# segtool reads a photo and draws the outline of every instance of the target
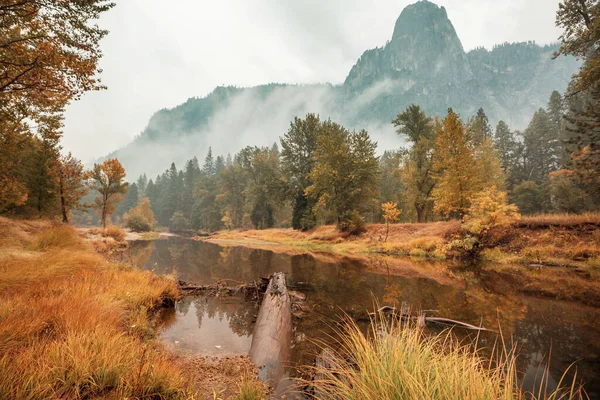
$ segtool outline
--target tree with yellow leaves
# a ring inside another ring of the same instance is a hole
[[[102,226],[106,228],[106,220],[116,209],[115,203],[122,200],[121,194],[127,193],[128,189],[128,183],[124,181],[126,172],[117,158],[105,160],[102,164],[95,164],[89,175],[88,185],[93,190],[97,190],[99,194],[94,201],[94,205],[100,214]]]
[[[387,241],[389,234],[389,224],[397,222],[398,218],[402,211],[396,207],[398,204],[394,202],[388,202],[381,205],[384,219],[386,224],[386,235],[384,241],[385,242]]]
[[[446,117],[442,121],[436,120],[435,127],[437,134],[434,167],[436,174],[436,185],[431,195],[435,202],[434,210],[448,216],[454,214],[462,218],[467,213],[473,196],[478,190],[478,177],[473,148],[469,135],[458,115],[450,108]]]

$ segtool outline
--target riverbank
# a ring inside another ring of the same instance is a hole
[[[247,360],[209,362],[202,358],[189,359],[174,354],[157,339],[153,321],[154,311],[163,306],[172,306],[180,296],[174,277],[160,277],[150,272],[136,269],[125,263],[111,262],[95,250],[93,240],[85,240],[73,227],[53,224],[47,221],[20,221],[0,217],[0,341],[0,398],[207,398],[218,392],[223,399],[234,395],[245,386],[256,386],[256,374]],[[206,383],[207,375],[197,371],[211,371],[211,384]]]
[[[559,299],[575,301],[585,304],[600,307],[600,213],[576,216],[566,215],[555,215],[524,217],[509,226],[492,230],[483,243],[482,259],[475,273],[502,292],[512,291]],[[371,255],[384,256],[390,266],[407,256],[415,261],[444,259],[452,257],[447,248],[449,243],[460,234],[461,225],[456,221],[418,224],[395,224],[390,226],[389,235],[385,241],[386,227],[382,224],[367,225],[365,232],[357,236],[351,236],[340,233],[332,226],[321,226],[313,230],[305,232],[283,229],[220,231],[205,241],[225,246],[242,246],[293,254],[308,253],[363,258]],[[450,270],[438,272],[445,276],[457,277],[457,271]]]

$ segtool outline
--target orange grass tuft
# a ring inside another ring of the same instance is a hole
[[[66,226],[39,226],[27,231],[17,232],[24,228],[33,228],[22,222],[11,224],[16,240],[0,242],[0,253],[3,262],[0,270],[0,398],[72,398],[77,399],[94,397],[125,398],[188,398],[187,383],[178,367],[169,360],[169,353],[152,340],[147,341],[148,328],[147,311],[166,301],[174,301],[178,296],[178,289],[174,280],[161,277],[123,265],[107,263],[103,257],[94,252],[90,244],[84,242],[73,228]],[[5,220],[0,220],[0,225],[8,225]]]

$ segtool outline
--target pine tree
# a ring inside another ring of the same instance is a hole
[[[191,218],[192,211],[194,203],[194,192],[201,174],[198,161],[195,156],[191,161],[190,159],[186,165],[183,180],[182,209],[182,210],[185,217],[189,219]]]
[[[543,185],[547,179],[549,173],[558,169],[559,161],[558,138],[548,114],[544,109],[540,109],[534,115],[524,134],[525,156],[525,166],[526,180],[533,180],[539,185]]]
[[[116,212],[117,215],[123,215],[128,212],[132,209],[137,206],[139,199],[139,193],[138,188],[136,183],[132,183],[129,187],[127,193],[124,197],[123,201],[118,208]]]
[[[552,135],[556,141],[553,145],[557,158],[557,168],[561,168],[566,167],[569,161],[569,153],[567,147],[567,139],[564,119],[565,109],[565,105],[562,97],[558,91],[553,91],[550,97],[547,107],[547,111],[553,131]]]
[[[516,155],[515,152],[517,144],[513,133],[504,121],[499,121],[496,128],[494,136],[494,144],[499,153],[499,157],[503,168],[507,170],[514,164]]]
[[[211,148],[210,146],[202,168],[202,172],[203,174],[208,176],[212,176],[216,175],[216,170]]]
[[[487,116],[483,108],[479,108],[478,112],[474,117],[469,120],[468,129],[472,140],[474,145],[479,145],[483,143],[485,139],[492,137],[492,130]]]
[[[437,121],[435,127],[437,134],[434,167],[436,174],[436,185],[432,193],[435,203],[435,210],[448,216],[455,214],[461,217],[465,215],[469,209],[471,200],[478,189],[477,167],[474,158],[472,144],[465,127],[458,115],[450,108],[447,115],[443,121]]]
[[[148,184],[148,179],[145,173],[139,177],[136,183],[137,183],[137,186],[140,196],[145,196],[146,190],[146,188]]]
[[[216,157],[215,164],[215,172],[218,177],[225,168],[225,162],[223,156],[220,155]]]

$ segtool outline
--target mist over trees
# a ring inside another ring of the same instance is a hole
[[[537,110],[524,132],[514,131],[503,121],[492,127],[483,108],[465,121],[450,108],[444,118],[427,116],[419,106],[411,105],[397,115],[392,124],[411,146],[405,149],[388,150],[376,157],[376,145],[365,130],[351,132],[339,124],[310,113],[303,118],[296,117],[277,143],[269,147],[246,147],[236,154],[215,157],[209,148],[202,164],[195,158],[187,162],[181,171],[174,165],[153,179],[140,175],[136,188],[139,198],[147,198],[159,224],[180,231],[213,231],[221,229],[287,227],[306,230],[321,224],[336,224],[341,231],[359,232],[365,222],[385,222],[385,216],[380,204],[399,204],[401,221],[423,222],[464,217],[491,192],[502,201],[516,204],[522,213],[555,212],[579,212],[598,209],[598,202],[586,195],[584,182],[577,179],[568,145],[568,132],[564,117],[567,102],[559,92],[552,92],[546,108]],[[124,213],[135,207],[124,201]]]

